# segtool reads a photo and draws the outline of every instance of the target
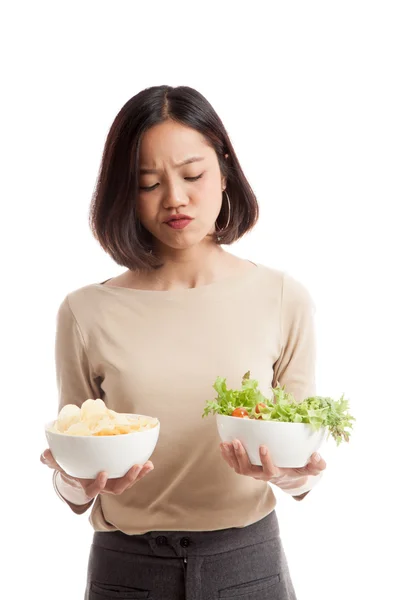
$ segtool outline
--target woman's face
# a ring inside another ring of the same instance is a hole
[[[143,137],[140,150],[140,169],[138,203],[138,212],[141,223],[159,242],[156,246],[178,249],[185,249],[200,243],[212,231],[221,208],[222,200],[222,192],[227,182],[222,177],[216,153],[206,142],[202,135],[195,130],[172,121],[167,121],[148,130]],[[184,214],[192,219],[184,228],[176,229],[165,223],[168,218],[178,214]]]

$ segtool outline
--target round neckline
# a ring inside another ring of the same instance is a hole
[[[144,295],[156,297],[164,297],[179,296],[187,294],[193,295],[212,290],[231,283],[235,283],[246,279],[254,274],[259,272],[260,268],[260,264],[249,260],[247,261],[255,266],[247,271],[247,272],[217,280],[213,282],[192,288],[183,288],[167,290],[151,290],[136,288],[132,288],[120,286],[110,286],[104,285],[112,278],[105,280],[104,282],[92,284],[96,287],[107,290],[131,294]]]

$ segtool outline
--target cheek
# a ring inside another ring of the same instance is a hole
[[[137,209],[138,215],[142,222],[147,222],[153,220],[157,212],[155,204],[148,199],[144,198],[140,196],[137,201]]]
[[[212,182],[201,190],[200,198],[198,203],[198,207],[203,210],[202,211],[204,215],[207,219],[216,219],[221,209],[222,201],[222,189],[220,190],[218,182]]]
[[[220,180],[216,177],[209,177],[202,182],[202,185],[198,186],[193,197],[196,199],[196,202],[202,203],[203,206],[208,208],[211,210],[216,210],[222,201],[222,186]]]

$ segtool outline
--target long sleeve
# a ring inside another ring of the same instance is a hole
[[[67,404],[75,404],[80,407],[85,400],[100,398],[101,389],[92,370],[85,346],[83,335],[75,316],[72,312],[68,297],[66,297],[59,309],[57,316],[57,321],[55,351],[57,385],[59,397],[58,412]]]
[[[285,390],[293,395],[298,403],[308,397],[316,395],[316,379],[315,375],[316,359],[316,337],[314,317],[316,309],[313,299],[304,285],[286,273],[284,273],[282,287],[281,324],[281,353],[274,366],[273,387],[285,385]],[[318,482],[320,478],[310,477],[299,489],[298,495],[293,495],[294,500],[302,500]],[[286,482],[283,477],[281,483]]]
[[[95,399],[100,397],[100,388],[92,371],[85,347],[83,336],[78,323],[71,309],[67,296],[58,310],[57,319],[55,350],[56,373],[58,393],[58,412],[67,404],[75,404],[79,406],[87,399]],[[94,500],[84,505],[75,505],[62,496],[57,485],[57,471],[53,472],[53,486],[58,496],[77,514],[82,514],[90,507]]]
[[[310,396],[316,395],[315,369],[316,363],[316,339],[314,317],[316,309],[313,299],[304,285],[284,272],[282,287],[281,322],[281,353],[273,368],[274,375],[273,380],[273,387],[285,385],[285,390],[294,395],[295,399],[299,402]]]

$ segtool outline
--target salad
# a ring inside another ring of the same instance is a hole
[[[213,400],[207,401],[202,418],[211,414],[217,414],[241,418],[296,423],[308,423],[315,430],[326,427],[338,446],[344,441],[348,442],[353,425],[350,423],[356,419],[348,413],[349,401],[344,399],[344,395],[337,401],[331,398],[318,396],[305,398],[302,402],[297,402],[292,394],[286,392],[285,386],[281,387],[278,382],[277,387],[271,388],[274,396],[272,400],[264,396],[258,388],[258,381],[250,378],[250,370],[242,377],[242,390],[227,389],[226,378],[218,377],[213,386],[219,396]]]

